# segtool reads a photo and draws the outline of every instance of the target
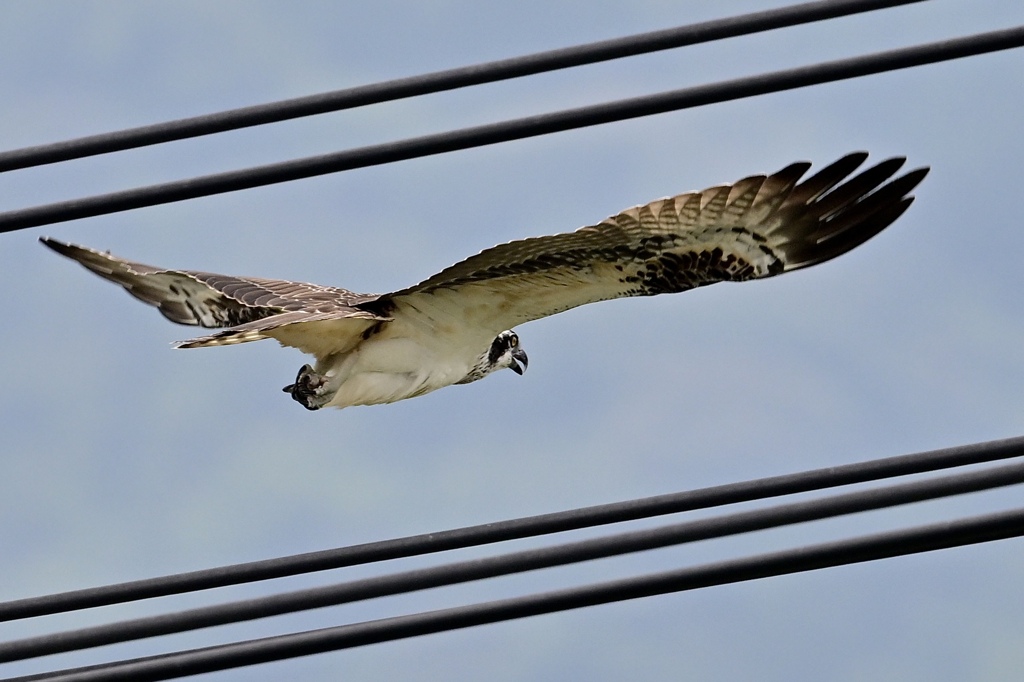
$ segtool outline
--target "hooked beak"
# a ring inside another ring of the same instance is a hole
[[[513,362],[511,363],[510,368],[519,375],[523,375],[528,366],[528,358],[526,353],[520,348],[515,348],[512,353]],[[522,366],[518,365],[516,361],[522,362]]]

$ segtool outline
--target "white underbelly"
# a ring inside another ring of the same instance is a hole
[[[351,353],[339,358],[330,366],[317,367],[318,371],[327,375],[331,384],[337,383],[337,391],[327,405],[337,407],[389,403],[424,394],[455,383],[464,378],[471,368],[470,359],[449,356],[439,351],[444,350],[445,346],[434,347],[402,337],[380,335],[372,337],[361,344]]]

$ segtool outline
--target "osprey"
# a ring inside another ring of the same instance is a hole
[[[227,345],[271,338],[316,357],[315,366],[305,365],[285,391],[307,409],[391,403],[451,385],[473,382],[506,367],[521,375],[529,362],[512,327],[595,301],[678,292],[722,281],[739,281],[768,277],[824,262],[855,248],[895,221],[912,203],[910,193],[929,169],[917,169],[890,181],[905,160],[893,157],[850,178],[868,155],[853,152],[799,183],[811,164],[794,163],[773,174],[748,177],[737,182],[659,200],[627,210],[574,232],[519,240],[487,249],[413,286],[387,294],[359,294],[340,288],[278,280],[156,268],[47,238],[41,242],[127,290],[131,295],[155,307],[172,322],[221,330],[176,344],[180,349]]]

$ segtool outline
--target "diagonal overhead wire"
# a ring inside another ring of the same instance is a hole
[[[596,506],[333,549],[73,591],[0,603],[0,622],[41,616],[138,600],[247,583],[400,558],[409,557],[658,516],[763,499],[1019,457],[1024,455],[1024,437],[1012,438],[893,457]]]
[[[877,488],[743,512],[527,550],[495,556],[250,599],[0,643],[0,664],[19,660],[256,619],[501,576],[761,530],[1024,483],[1024,462],[989,469]]]
[[[1024,25],[1013,28],[913,46],[650,95],[570,109],[310,157],[37,206],[0,213],[0,233],[219,194],[338,172],[483,146],[716,103],[826,83],[1024,46]]]
[[[591,606],[846,565],[1024,536],[1024,508],[1015,510],[898,530],[663,572],[506,599],[265,638],[9,679],[8,682],[47,680],[51,682],[98,682],[163,680],[339,650]]]
[[[471,86],[761,32],[924,1],[920,0],[819,0],[774,9],[591,43],[357,87],[215,113],[0,153],[0,172],[24,168],[184,139]]]

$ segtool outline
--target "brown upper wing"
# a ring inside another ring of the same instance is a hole
[[[339,288],[281,280],[229,276],[203,272],[163,269],[123,259],[109,254],[43,237],[44,244],[79,263],[93,272],[120,285],[133,296],[159,309],[164,316],[177,323],[212,328],[223,328],[222,332],[180,343],[179,347],[195,347],[241,343],[270,337],[317,355],[327,354],[348,348],[365,329],[386,318],[356,307],[360,304],[378,300],[376,295],[358,294]]]
[[[767,277],[829,260],[863,243],[897,219],[913,200],[908,195],[928,171],[920,168],[887,183],[904,162],[902,158],[889,159],[851,178],[868,154],[854,152],[799,183],[810,163],[795,163],[770,176],[753,176],[732,184],[684,194],[635,207],[575,232],[520,240],[493,247],[452,266],[418,284],[387,296],[398,306],[445,313],[490,334],[587,303],[615,298],[678,292],[713,283]]]

